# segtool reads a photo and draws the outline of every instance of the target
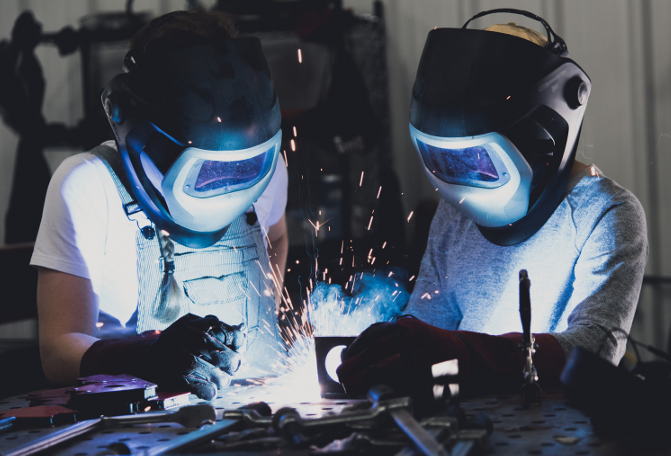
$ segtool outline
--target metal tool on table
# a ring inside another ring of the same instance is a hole
[[[124,416],[104,417],[80,422],[67,428],[3,454],[2,456],[22,456],[31,455],[48,449],[96,429],[115,426],[171,422],[178,423],[185,427],[198,427],[205,421],[215,421],[216,413],[212,406],[201,404],[199,405],[187,406],[175,411],[150,413]]]
[[[251,403],[238,409],[224,412],[222,420],[217,423],[213,420],[205,424],[198,430],[182,436],[160,445],[155,445],[145,451],[145,456],[156,456],[168,453],[172,453],[190,449],[200,444],[208,442],[221,435],[231,431],[238,430],[245,424],[255,426],[261,425],[266,426],[270,425],[272,421],[271,416],[272,412],[268,404],[261,402]]]
[[[522,407],[526,408],[532,405],[536,405],[542,403],[542,390],[538,382],[538,375],[535,367],[533,364],[533,355],[538,347],[531,332],[531,313],[530,290],[531,283],[526,270],[522,269],[519,273],[519,309],[523,332],[523,340],[521,346],[522,351],[525,353],[524,382],[521,391],[521,401]]]
[[[373,420],[390,416],[399,427],[417,446],[424,454],[433,456],[449,454],[428,432],[417,423],[412,414],[412,401],[409,397],[394,398],[391,390],[385,386],[379,385],[372,388],[369,392],[368,397],[372,405],[369,409],[314,419],[304,420],[295,409],[287,408],[278,410],[273,419],[273,424],[276,430],[294,443],[299,444],[307,440],[303,431],[316,431],[322,428],[339,425],[352,424],[356,422]]]

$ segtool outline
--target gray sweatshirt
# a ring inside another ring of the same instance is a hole
[[[627,338],[637,305],[648,253],[645,215],[641,205],[633,194],[602,174],[595,166],[591,166],[569,180],[562,202],[542,228],[528,240],[515,246],[501,247],[487,241],[470,220],[442,199],[432,222],[427,248],[424,254],[416,285],[405,312],[441,328],[499,334],[522,331],[519,313],[519,269],[527,269],[531,283],[532,333],[551,333],[560,343],[567,357],[574,346],[582,346],[615,364],[619,362],[625,351]]]

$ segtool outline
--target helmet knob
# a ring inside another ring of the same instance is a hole
[[[565,87],[564,94],[566,100],[569,106],[573,109],[575,109],[586,104],[589,97],[590,91],[587,83],[577,76],[568,81]]]
[[[122,119],[121,112],[119,105],[116,101],[116,97],[114,95],[110,95],[104,99],[104,109],[106,114],[110,120],[115,122],[120,123]]]

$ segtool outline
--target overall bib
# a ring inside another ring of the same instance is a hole
[[[245,323],[247,330],[247,346],[242,367],[235,377],[251,377],[272,375],[272,364],[280,358],[285,349],[279,334],[271,268],[256,213],[243,214],[232,222],[225,234],[215,245],[201,249],[193,249],[174,242],[174,277],[183,288],[185,298],[179,314],[175,320],[188,313],[204,316],[210,314],[230,325]],[[125,176],[118,152],[112,148],[102,145],[90,151],[103,161],[112,176],[122,201],[124,210],[130,220],[136,221],[138,228],[136,235],[138,280],[137,334],[149,330],[164,330],[174,321],[162,321],[156,318],[157,298],[164,275],[160,241],[153,231],[153,227],[124,185]]]

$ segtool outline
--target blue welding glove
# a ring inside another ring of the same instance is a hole
[[[240,368],[242,354],[246,347],[246,336],[243,325],[233,326],[227,325],[211,315],[202,318],[192,314],[187,314],[176,321],[164,331],[150,331],[130,338],[97,340],[84,354],[80,366],[81,376],[88,376],[98,374],[130,374],[155,383],[164,391],[186,391],[196,394],[200,399],[210,400],[216,396],[217,391],[227,387],[230,383],[231,375]]]
[[[431,365],[453,359],[458,359],[459,371],[458,380],[461,391],[470,394],[519,389],[523,381],[524,354],[518,346],[522,339],[522,333],[510,333],[498,336],[466,331],[450,331],[435,327],[411,316],[402,316],[394,321],[374,324],[364,331],[342,354],[343,362],[336,371],[347,392],[354,395],[363,394],[376,383],[386,383],[400,394],[411,394],[420,389],[428,389],[425,393],[430,395],[432,386]],[[535,334],[535,339],[540,344],[534,360],[541,382],[548,384],[557,384],[565,361],[563,350],[555,338],[548,334]]]

